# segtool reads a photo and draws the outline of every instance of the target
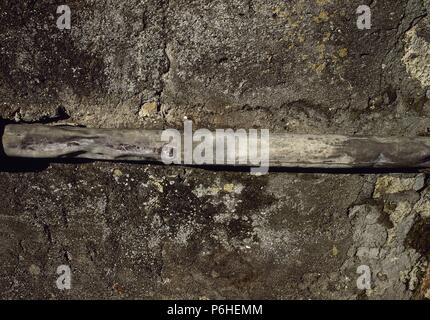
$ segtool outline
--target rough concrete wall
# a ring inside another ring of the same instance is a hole
[[[430,185],[425,174],[378,175],[361,173],[349,174],[276,172],[258,178],[243,172],[102,163],[56,164],[25,172],[0,172],[1,205],[0,212],[0,298],[332,298],[336,299],[421,298],[429,294],[430,276],[426,272],[430,243]],[[375,1],[301,0],[151,0],[113,1],[69,0],[72,15],[72,30],[59,30],[56,25],[58,1],[0,1],[0,117],[17,121],[71,123],[92,127],[181,128],[184,117],[193,120],[195,127],[218,128],[267,128],[274,132],[398,135],[426,135],[430,127],[429,83],[430,4],[428,0]],[[61,292],[55,287],[56,267],[63,264],[72,266],[73,289]],[[356,8],[363,3],[372,7],[372,30],[361,31],[356,28]],[[359,265],[371,267],[373,290],[359,291],[356,282]]]

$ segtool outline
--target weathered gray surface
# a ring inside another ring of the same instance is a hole
[[[260,128],[306,134],[423,135],[430,128],[429,25],[429,0],[376,1],[226,0],[70,1],[73,17],[71,32],[55,29],[57,1],[2,1],[0,5],[0,117],[33,122],[54,120],[93,127],[150,128],[181,127],[184,116],[194,121],[196,127]],[[1,202],[0,211],[0,297],[61,298],[116,297],[141,298],[409,298],[428,294],[430,279],[425,273],[429,244],[429,191],[425,175],[340,175],[277,173],[255,178],[247,174],[191,169],[93,163],[77,165],[55,164],[40,172],[0,173]],[[355,9],[365,2],[373,4],[373,29],[365,32],[355,29]],[[356,288],[356,267],[364,263],[374,271],[374,290],[360,293]],[[73,289],[65,293],[55,288],[56,266],[69,263],[73,271]]]
[[[362,137],[338,135],[321,135],[289,134],[284,132],[265,136],[267,140],[266,147],[260,147],[264,144],[262,135],[250,136],[241,142],[233,135],[233,143],[228,144],[227,138],[223,136],[222,149],[218,150],[216,143],[212,144],[212,159],[202,163],[190,160],[190,164],[216,165],[217,152],[224,155],[222,163],[232,167],[241,165],[252,166],[248,145],[253,145],[261,165],[265,165],[275,168],[330,168],[334,169],[355,168],[392,168],[413,169],[430,167],[430,137]],[[170,155],[179,154],[179,163],[184,165],[185,153],[183,146],[185,139],[190,139],[191,145],[197,147],[202,141],[193,141],[192,136],[186,137],[180,135],[180,141],[171,146],[168,141],[163,141],[161,130],[131,129],[99,129],[63,126],[52,126],[32,124],[7,124],[2,137],[2,146],[6,156],[30,159],[80,159],[143,162],[156,162],[160,164]],[[245,148],[238,148],[239,143],[245,144]]]

